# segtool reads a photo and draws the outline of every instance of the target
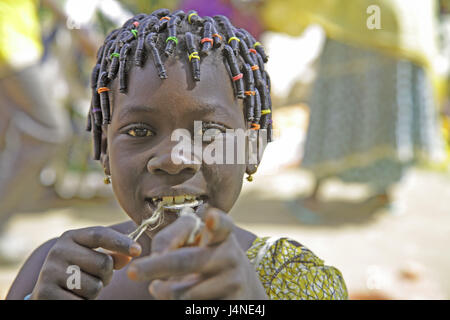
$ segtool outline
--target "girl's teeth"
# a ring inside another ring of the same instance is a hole
[[[168,204],[172,204],[173,202],[173,197],[162,197],[162,203],[163,205]]]
[[[185,196],[178,196],[174,197],[174,200],[175,204],[180,204],[184,202],[185,200]]]
[[[191,202],[196,200],[196,197],[191,195],[183,195],[179,196],[164,196],[160,198],[154,197],[156,198],[152,198],[152,199],[154,203],[161,202],[163,206],[164,205],[181,204],[185,202]]]

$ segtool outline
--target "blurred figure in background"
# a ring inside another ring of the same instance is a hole
[[[346,182],[362,183],[369,186],[372,196],[368,201],[374,200],[379,206],[387,206],[390,202],[389,191],[391,186],[400,180],[406,168],[414,164],[443,160],[443,146],[437,114],[436,96],[432,85],[436,74],[433,62],[437,55],[435,25],[437,8],[435,1],[407,1],[361,0],[352,2],[291,0],[282,2],[267,0],[262,2],[261,11],[268,29],[298,36],[309,24],[320,24],[325,31],[327,38],[320,61],[318,74],[310,101],[310,119],[302,166],[314,174],[316,182],[312,194],[297,207],[300,212],[317,209],[319,190],[325,180],[334,176]]]
[[[54,101],[49,98],[48,89],[44,84],[43,79],[44,72],[40,61],[43,54],[43,49],[37,12],[38,2],[31,0],[5,0],[0,3],[0,144],[0,232],[5,222],[12,213],[23,208],[36,206],[51,190],[42,186],[40,182],[40,173],[43,168],[58,152],[70,136],[70,128],[67,117],[61,108],[57,108]]]

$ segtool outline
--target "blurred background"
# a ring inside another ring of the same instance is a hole
[[[236,26],[245,28],[262,41],[270,57],[267,67],[272,80],[275,139],[268,147],[252,183],[245,181],[243,191],[231,214],[237,224],[259,235],[289,236],[308,247],[327,263],[342,270],[352,299],[450,299],[450,256],[448,248],[450,241],[450,0],[144,0],[0,0],[0,299],[4,298],[22,263],[37,246],[69,229],[121,222],[128,218],[115,201],[110,185],[104,185],[101,165],[92,159],[91,135],[84,130],[90,101],[89,78],[95,55],[106,34],[136,13],[150,13],[158,8],[197,10],[200,15],[226,14]]]

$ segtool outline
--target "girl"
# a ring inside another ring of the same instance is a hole
[[[202,132],[208,130],[251,129],[255,132],[271,132],[270,79],[264,68],[267,57],[261,45],[246,30],[234,28],[225,16],[201,17],[194,11],[185,12],[160,9],[149,15],[137,15],[109,34],[100,50],[92,75],[93,98],[88,117],[87,129],[93,132],[95,159],[100,160],[119,203],[132,220],[110,227],[93,227],[68,231],[38,248],[25,263],[13,284],[7,298],[14,299],[200,299],[346,299],[347,295],[345,283],[338,269],[327,266],[309,250],[297,242],[287,239],[261,238],[234,225],[227,215],[240,193],[244,173],[251,175],[256,172],[256,164],[224,164],[187,161],[173,150],[176,144],[171,138],[173,131],[181,128],[193,133],[194,120],[202,121]],[[150,219],[156,220],[136,242],[126,235]],[[170,209],[162,209],[163,204],[166,208],[192,205],[198,214],[189,213],[179,216]],[[70,270],[80,270],[80,283],[68,281]],[[211,143],[203,143],[204,150]]]

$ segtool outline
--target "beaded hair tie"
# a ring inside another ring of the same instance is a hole
[[[99,87],[97,91],[99,95],[100,93],[101,95],[101,93],[109,91],[110,89],[106,87],[100,87],[100,89]]]
[[[211,38],[204,38],[202,39],[201,40],[201,44],[205,43],[206,42],[210,42],[212,46],[214,42],[215,41]]]
[[[241,73],[237,75],[232,78],[233,81],[237,81],[243,78],[243,74]]]
[[[189,56],[189,61],[193,60],[191,59],[196,59],[200,60],[200,58],[198,54],[200,54],[196,51],[194,52],[192,52]]]
[[[188,20],[189,24],[193,23],[191,22],[191,18],[194,16],[198,16],[198,14],[194,12],[190,14],[189,13]]]

